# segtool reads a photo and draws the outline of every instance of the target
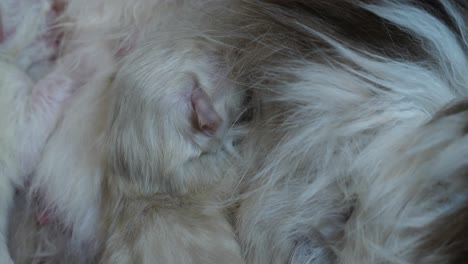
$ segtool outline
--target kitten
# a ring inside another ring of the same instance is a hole
[[[238,244],[224,212],[224,201],[234,194],[235,184],[238,178],[234,162],[234,155],[230,150],[236,137],[231,128],[239,113],[242,96],[232,83],[223,78],[225,70],[219,67],[218,58],[203,41],[190,38],[179,38],[175,42],[173,37],[164,38],[160,35],[148,44],[134,50],[124,62],[113,83],[114,106],[111,114],[108,147],[109,168],[105,176],[103,209],[105,213],[102,226],[107,229],[102,263],[152,263],[156,260],[162,263],[243,263]]]
[[[99,205],[100,162],[99,142],[104,118],[102,114],[106,106],[106,88],[114,71],[115,62],[110,43],[106,40],[97,40],[89,38],[85,29],[77,23],[74,17],[65,5],[62,17],[56,23],[56,27],[49,29],[64,33],[59,53],[55,55],[53,66],[48,74],[69,80],[74,89],[78,89],[71,99],[61,118],[57,123],[57,127],[51,135],[29,182],[26,190],[19,193],[11,227],[10,249],[16,263],[73,263],[88,263],[94,257],[95,243],[95,220]],[[90,28],[101,29],[97,22]],[[82,19],[89,22],[84,16]]]
[[[8,217],[13,201],[15,187],[23,187],[27,178],[33,171],[39,160],[44,146],[62,112],[66,100],[73,91],[74,87],[68,79],[61,76],[48,75],[35,84],[28,75],[17,66],[18,58],[12,54],[1,54],[0,69],[0,122],[2,126],[0,140],[0,184],[1,188],[0,209],[0,259],[2,263],[13,263],[9,255],[7,244]]]
[[[199,8],[202,2],[182,1],[142,1],[128,9],[129,1],[97,1],[75,0],[69,2],[64,12],[69,22],[65,23],[64,50],[60,58],[64,67],[56,67],[62,74],[70,77],[80,88],[47,145],[42,159],[31,183],[31,192],[38,193],[42,211],[48,212],[49,221],[39,226],[29,225],[29,229],[18,225],[16,241],[21,241],[31,228],[38,241],[27,254],[23,251],[17,253],[18,258],[27,263],[31,257],[40,263],[87,263],[97,261],[98,244],[105,243],[104,257],[107,261],[126,252],[114,246],[116,238],[121,236],[121,226],[99,226],[98,218],[102,213],[103,222],[113,219],[130,220],[109,211],[118,206],[121,196],[132,202],[126,192],[156,195],[148,200],[153,202],[160,193],[168,194],[190,200],[189,208],[175,207],[170,210],[173,224],[186,229],[187,233],[193,231],[182,219],[193,218],[193,224],[198,224],[205,235],[223,242],[219,246],[209,241],[204,244],[194,237],[193,246],[204,246],[205,255],[201,256],[189,250],[180,250],[180,262],[185,258],[202,261],[211,257],[232,259],[234,263],[242,261],[236,240],[223,212],[225,196],[229,198],[234,189],[233,183],[237,175],[232,171],[228,152],[220,149],[228,146],[231,139],[226,134],[240,99],[217,74],[218,60],[211,50],[199,47],[193,36],[203,13]],[[136,74],[143,81],[148,78],[157,78],[158,86],[140,86],[141,90],[149,93],[159,90],[157,102],[161,105],[153,110],[169,115],[158,117],[162,125],[156,129],[146,125],[156,116],[149,111],[139,115],[140,100],[149,100],[132,87]],[[114,118],[128,118],[137,115],[138,119],[130,118],[128,126],[133,123],[136,129],[145,128],[145,140],[163,140],[162,146],[145,145],[139,150],[139,137],[126,136],[121,139],[117,135],[126,135],[130,128],[120,129],[124,121],[112,122],[113,127],[108,127]],[[128,173],[113,160],[124,154],[134,154],[143,159],[129,159],[129,167],[139,169]],[[126,80],[120,77],[113,81],[115,72],[122,76],[131,66],[137,71],[136,63],[143,63],[142,69],[155,71],[150,74],[136,72]],[[154,253],[158,243],[165,240],[156,240],[158,231],[152,230],[147,247],[142,249],[147,256]],[[132,141],[128,153],[109,148],[124,139]],[[133,111],[127,113],[115,112],[113,99]],[[140,59],[133,64],[126,62],[128,54],[140,54]],[[144,146],[165,155],[145,155]],[[153,164],[146,158],[165,157],[160,163]],[[196,120],[191,118],[193,102],[199,115]],[[116,240],[124,248],[132,246],[131,242]],[[125,182],[126,177],[136,177],[123,187],[117,183]],[[205,163],[210,165],[210,173],[203,174]],[[155,169],[164,173],[153,175],[149,172]],[[167,239],[177,240],[179,236],[167,235]],[[108,176],[106,167],[112,168],[113,174]],[[124,187],[128,188],[123,196],[119,193]],[[179,172],[174,169],[186,162]],[[148,55],[137,53],[149,49]],[[107,190],[102,200],[101,189]],[[122,207],[122,211],[127,212],[132,208]],[[222,250],[210,250],[211,245]],[[185,59],[178,58],[182,54],[186,54]],[[213,165],[216,161],[220,162],[219,167]],[[151,185],[140,179],[151,181]],[[202,53],[198,57],[193,52]]]

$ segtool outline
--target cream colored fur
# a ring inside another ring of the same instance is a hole
[[[182,23],[147,32],[147,40],[134,48],[122,63],[113,83],[114,105],[110,115],[108,165],[108,172],[105,176],[103,229],[107,229],[102,263],[243,263],[239,246],[224,211],[226,200],[234,194],[238,176],[232,151],[237,135],[231,128],[239,114],[242,93],[228,80],[220,58],[205,39],[192,37],[184,26],[197,26]],[[167,14],[161,14],[156,20],[167,23],[165,19],[172,22],[174,11],[166,7]],[[213,131],[206,131],[203,125],[205,119],[213,116],[216,123]],[[184,19],[195,18],[187,21],[194,24],[197,20],[196,9],[192,9],[193,14],[185,14]],[[196,94],[202,96],[202,106],[195,98]],[[175,31],[165,32],[173,26]]]

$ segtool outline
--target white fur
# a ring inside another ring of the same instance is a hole
[[[27,116],[27,104],[28,98],[27,94],[32,86],[31,80],[22,72],[13,65],[3,62],[2,61],[0,66],[1,79],[0,102],[1,108],[0,120],[3,125],[2,127],[0,156],[1,171],[0,180],[1,195],[0,214],[0,259],[5,263],[13,263],[9,256],[8,249],[6,244],[7,232],[7,221],[14,194],[14,184],[22,184],[27,173],[21,166],[23,161],[19,152],[22,152],[20,148],[27,139],[17,138],[17,133],[24,129],[28,129],[25,123]]]
[[[46,209],[51,212],[51,218],[57,220],[71,231],[70,245],[72,252],[81,254],[83,247],[87,250],[95,248],[96,220],[99,203],[99,195],[101,176],[101,161],[100,138],[105,120],[102,113],[106,108],[106,89],[108,85],[113,63],[105,48],[91,48],[86,50],[78,50],[66,60],[80,55],[80,60],[75,69],[57,67],[56,71],[60,74],[69,74],[73,80],[77,80],[74,85],[80,86],[80,91],[73,97],[56,130],[52,135],[45,149],[42,157],[31,183],[30,192],[39,194]],[[99,64],[90,65],[96,58],[100,58]],[[106,65],[107,69],[102,68],[95,65]],[[80,78],[84,74],[86,81]],[[98,53],[98,57],[92,57]],[[87,72],[93,73],[88,76]],[[98,70],[93,72],[93,68]]]
[[[0,139],[0,187],[1,191],[0,218],[0,262],[5,263],[13,263],[9,255],[6,243],[9,212],[13,203],[15,187],[22,188],[27,178],[33,171],[40,157],[42,149],[54,127],[63,107],[63,102],[68,98],[72,91],[72,86],[68,79],[50,75],[45,77],[35,84],[33,82],[26,72],[34,62],[25,49],[36,47],[35,41],[41,33],[36,27],[33,21],[27,20],[18,25],[18,29],[6,39],[10,48],[2,47],[0,55],[1,59],[0,64],[0,121],[2,128]],[[36,46],[43,46],[40,41]],[[31,10],[37,7],[32,5]]]
[[[53,65],[51,59],[56,53],[56,48],[54,43],[56,34],[52,28],[57,14],[52,10],[53,0],[4,0],[0,2],[1,25],[3,34],[0,44],[0,51],[17,57],[16,65],[21,69],[27,72],[30,77],[35,81],[43,77],[50,69]]]
[[[449,103],[468,97],[467,76],[468,65],[466,37],[458,40],[450,29],[423,9],[402,1],[382,1],[382,3],[363,7],[401,27],[423,43],[422,49],[427,50],[435,62],[413,63],[409,61],[399,61],[356,49],[312,28],[303,27],[309,34],[330,45],[340,60],[329,57],[330,65],[292,58],[285,66],[265,69],[266,79],[278,80],[277,84],[253,88],[261,94],[265,111],[262,122],[252,133],[246,145],[266,145],[264,149],[248,147],[246,153],[253,158],[255,165],[250,167],[251,181],[246,201],[241,206],[238,225],[242,245],[246,253],[248,263],[370,263],[415,263],[418,248],[430,230],[427,226],[468,201],[466,182],[459,173],[467,166],[467,135],[462,132],[467,123],[467,111],[426,124],[435,114]],[[466,36],[466,26],[461,14],[447,1],[441,1],[448,9],[462,36]],[[428,263],[445,263],[441,252],[430,252],[425,259]],[[267,113],[269,108],[274,109],[279,105],[288,111]],[[351,217],[347,222],[343,216],[350,207],[354,207]],[[293,82],[280,80],[286,73],[298,80]]]

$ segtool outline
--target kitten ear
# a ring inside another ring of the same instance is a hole
[[[215,135],[222,123],[222,119],[216,111],[213,104],[211,99],[208,95],[197,83],[193,88],[191,96],[191,101],[194,112],[194,115],[196,119],[194,123],[197,129],[201,131],[206,135],[211,137]]]

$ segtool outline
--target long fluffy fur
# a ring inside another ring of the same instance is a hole
[[[426,240],[439,228],[451,222],[442,223],[450,214],[461,215],[467,202],[466,183],[466,110],[463,100],[467,95],[465,72],[467,68],[466,13],[462,2],[440,1],[426,5],[405,1],[378,1],[374,2],[344,1],[335,4],[323,1],[246,1],[240,3],[234,14],[240,22],[233,27],[231,36],[216,35],[235,48],[231,51],[233,79],[252,90],[253,127],[244,144],[246,159],[252,161],[247,170],[245,199],[239,210],[237,228],[248,263],[432,263],[448,263],[466,254],[466,238],[439,236],[437,246]],[[458,104],[458,111],[445,116],[442,109],[449,104]],[[455,228],[466,231],[466,225],[460,224]]]

